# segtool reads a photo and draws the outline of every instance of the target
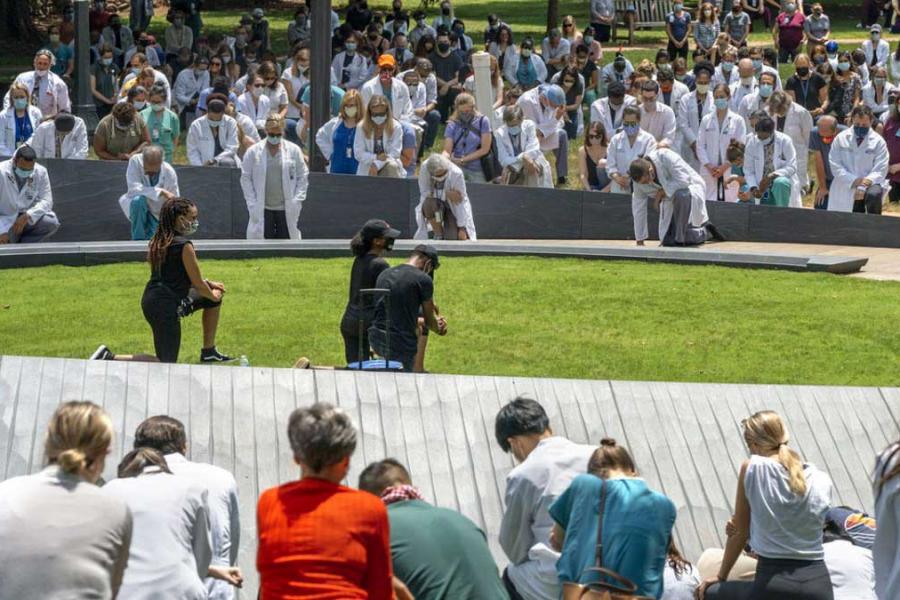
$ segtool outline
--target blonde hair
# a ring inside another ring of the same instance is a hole
[[[12,98],[12,93],[15,91],[21,91],[25,93],[27,99],[30,101],[31,94],[29,88],[25,84],[21,83],[14,83],[9,87],[10,98]]]
[[[777,460],[789,473],[789,486],[792,492],[800,496],[805,495],[807,488],[807,484],[804,474],[803,464],[798,453],[792,449],[788,447],[789,438],[787,428],[779,415],[773,411],[761,411],[742,421],[742,426],[746,443],[755,445],[764,452],[777,452]]]
[[[272,124],[278,127],[283,130],[285,129],[286,121],[284,116],[277,112],[270,112],[267,116],[265,120],[265,128]]]
[[[375,123],[371,119],[371,113],[374,108],[383,106],[387,110],[386,114],[387,118],[383,126],[385,131],[388,135],[392,135],[394,126],[393,123],[391,104],[384,95],[373,95],[369,101],[362,124],[363,130],[367,137],[373,135],[376,127]]]
[[[345,118],[345,108],[351,104],[357,108],[357,113],[355,117],[355,121],[359,122],[365,117],[365,108],[360,94],[356,89],[351,89],[345,93],[340,103],[339,112],[342,118]]]
[[[45,445],[45,452],[48,463],[58,464],[65,473],[78,474],[107,452],[113,440],[113,430],[110,418],[102,408],[90,401],[70,401],[59,406],[49,421]]]
[[[458,94],[454,101],[453,112],[449,117],[448,121],[458,121],[458,112],[460,107],[464,105],[469,105],[473,106],[475,116],[477,117],[481,115],[477,110],[475,99],[473,95],[463,91],[462,93]]]

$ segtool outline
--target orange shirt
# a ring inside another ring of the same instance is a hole
[[[391,600],[393,596],[391,579],[392,572],[387,511],[380,499],[368,493],[352,489],[320,479],[308,478],[267,490],[260,497],[257,511],[258,541],[257,568],[260,574],[261,600],[291,600],[295,599],[338,600],[354,599]]]

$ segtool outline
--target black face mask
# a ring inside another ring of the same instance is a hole
[[[809,74],[810,70],[808,67],[798,67],[796,70],[798,76],[802,77],[806,77]]]
[[[392,251],[393,249],[395,240],[391,238],[386,238],[385,241],[384,249],[387,251]]]
[[[445,42],[437,43],[437,47],[440,52],[447,52],[450,48],[450,44]]]

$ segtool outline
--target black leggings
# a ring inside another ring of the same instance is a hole
[[[282,210],[274,210],[264,209],[264,239],[290,239],[286,217],[286,211]]]
[[[180,302],[174,294],[166,288],[160,286],[148,285],[142,297],[142,311],[153,333],[156,357],[163,363],[176,363],[179,355],[181,338],[180,318],[177,313]],[[221,304],[205,298],[200,298],[194,301],[191,312],[208,308],[217,307]]]
[[[368,335],[368,329],[371,324],[371,318],[363,318],[362,338],[360,341],[359,322],[358,315],[350,311],[346,311],[342,319],[340,327],[341,333],[344,341],[345,351],[345,360],[348,365],[359,360],[364,361],[371,359],[371,353]],[[358,358],[360,342],[361,341],[363,352],[362,358]]]
[[[727,582],[711,586],[705,595],[708,600],[833,600],[833,590],[829,573],[823,561],[768,559],[759,557],[754,582]]]

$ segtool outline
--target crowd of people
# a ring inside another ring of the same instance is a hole
[[[91,7],[91,91],[101,120],[91,144],[99,159],[131,161],[152,145],[161,148],[166,173],[183,138],[190,165],[242,168],[242,187],[250,217],[248,238],[299,238],[299,216],[305,196],[308,155],[314,144],[325,157],[329,173],[383,177],[418,177],[423,199],[416,211],[419,238],[477,239],[465,185],[475,182],[548,188],[568,182],[569,147],[577,147],[578,181],[583,189],[632,194],[635,239],[641,244],[647,239],[647,204],[660,204],[660,239],[667,244],[695,244],[718,236],[708,223],[704,200],[800,207],[809,195],[815,208],[880,214],[885,199],[900,200],[900,84],[900,42],[893,52],[866,4],[867,39],[857,47],[832,40],[831,21],[820,3],[803,4],[802,0],[701,2],[693,14],[679,1],[665,18],[668,47],[634,65],[621,51],[604,50],[615,14],[612,0],[586,2],[584,29],[569,14],[541,40],[517,33],[495,13],[476,37],[446,0],[432,20],[421,7],[410,12],[397,0],[385,11],[372,10],[365,0],[351,0],[342,18],[331,12],[331,119],[317,131],[309,131],[310,1],[299,6],[285,32],[273,32],[262,8],[245,15],[228,34],[204,31],[198,0],[173,1],[162,41],[146,32],[154,13],[145,0],[132,1],[129,27],[100,0]],[[33,69],[15,77],[0,114],[0,153],[19,163],[18,151],[27,145],[38,158],[84,159],[89,154],[84,122],[71,114],[69,90],[74,71],[72,11],[65,10],[62,23],[49,29],[49,44],[35,55]],[[129,167],[128,196],[121,203],[136,239],[149,239],[158,221],[159,196],[172,188],[143,183]],[[32,207],[25,200],[47,203],[47,196],[20,192],[42,176],[24,160],[9,191],[0,196],[0,219],[16,221]],[[41,240],[54,231],[49,214],[41,236],[1,227],[0,243]],[[773,35],[770,45],[748,46],[749,31],[762,27]],[[476,77],[473,55],[487,52],[490,73]],[[290,51],[280,58],[271,49],[275,35],[286,35]],[[476,86],[489,86],[489,105],[475,103]],[[783,83],[778,66],[792,65],[793,72]],[[428,152],[447,158],[425,166]],[[444,217],[452,217],[457,227],[443,227]],[[891,31],[899,27],[887,14]]]
[[[495,441],[517,464],[507,475],[498,542],[506,556],[506,568],[498,569],[484,532],[468,518],[426,499],[404,464],[391,457],[372,462],[360,472],[356,490],[346,481],[359,439],[357,429],[344,411],[322,402],[297,409],[289,416],[286,435],[301,478],[261,492],[256,508],[258,590],[246,590],[264,600],[296,598],[369,598],[375,600],[544,600],[573,599],[619,588],[643,597],[670,600],[720,599],[785,600],[893,600],[900,596],[900,441],[878,455],[872,478],[876,516],[833,504],[831,478],[792,450],[787,425],[777,413],[762,410],[741,421],[739,429],[750,455],[739,465],[733,517],[724,525],[726,548],[708,548],[694,565],[680,553],[672,533],[679,516],[671,499],[648,485],[628,448],[609,438],[596,446],[575,443],[554,433],[541,403],[521,396],[503,406],[495,417]],[[185,425],[170,416],[153,416],[140,423],[112,481],[101,478],[114,443],[114,425],[102,408],[86,400],[62,403],[50,418],[45,439],[46,466],[40,472],[0,482],[0,596],[7,598],[53,597],[212,599],[232,599],[245,578],[237,563],[241,529],[238,483],[226,469],[190,460]]]

